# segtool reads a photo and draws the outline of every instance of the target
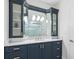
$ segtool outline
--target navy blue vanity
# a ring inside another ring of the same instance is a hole
[[[48,42],[39,43],[27,44],[22,45],[10,46],[6,46],[4,49],[4,53],[5,57],[4,55],[5,59],[62,59],[62,40],[58,41],[54,41]]]

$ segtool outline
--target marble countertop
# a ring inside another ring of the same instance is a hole
[[[42,40],[24,40],[19,42],[15,42],[9,43],[10,42],[4,43],[5,48],[7,46],[11,46],[22,45],[27,44],[40,43],[47,42],[56,41],[60,41],[62,39],[46,39]]]

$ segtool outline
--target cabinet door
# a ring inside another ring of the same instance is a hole
[[[42,58],[40,59],[62,59],[62,42],[60,41],[56,41],[54,42],[44,43],[44,46],[41,51],[42,51],[41,55],[42,53]]]
[[[28,45],[28,59],[40,59],[41,55],[40,53],[41,53],[40,49],[40,45],[38,44],[31,44],[33,45]]]
[[[51,43],[45,43],[44,46],[43,50],[42,48],[43,51],[42,56],[43,54],[43,59],[53,59],[53,55]]]
[[[9,38],[23,37],[23,4],[24,0],[9,0]]]
[[[10,59],[10,54],[8,52],[4,52],[4,59]]]
[[[54,8],[51,8],[51,35],[54,36],[58,36],[58,10]]]

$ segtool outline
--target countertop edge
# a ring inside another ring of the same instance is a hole
[[[13,46],[24,45],[33,44],[42,43],[49,42],[58,41],[62,41],[62,39],[54,39],[50,40],[35,40],[37,41],[33,40],[35,41],[31,40],[26,41],[28,40],[26,40],[22,42],[10,43],[8,43],[4,44],[4,47]]]

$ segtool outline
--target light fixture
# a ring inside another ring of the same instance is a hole
[[[42,23],[44,21],[44,17],[42,16],[40,20]]]
[[[40,20],[40,16],[37,16],[37,19],[35,20],[39,21]]]
[[[46,20],[46,23],[48,23],[48,20]]]
[[[36,17],[34,14],[32,17],[33,22],[34,20],[35,22]]]
[[[24,20],[26,24],[28,21],[27,20],[27,16],[24,16]]]

